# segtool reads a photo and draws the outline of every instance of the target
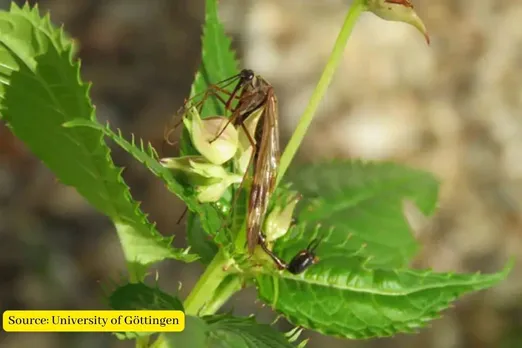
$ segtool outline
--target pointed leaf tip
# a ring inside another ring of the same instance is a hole
[[[430,45],[430,38],[424,23],[415,11],[412,3],[408,0],[368,0],[368,10],[384,20],[404,22],[413,26],[424,35],[424,37],[428,45]]]

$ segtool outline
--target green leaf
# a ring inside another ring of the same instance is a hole
[[[219,347],[228,348],[257,348],[268,347],[272,348],[281,347],[293,347],[288,341],[283,334],[276,330],[271,325],[261,324],[257,323],[253,317],[243,318],[233,317],[227,314],[222,315],[218,315],[203,317],[209,326],[209,346],[217,348]]]
[[[219,19],[217,0],[206,0],[205,4],[205,23],[203,29],[201,62],[191,87],[190,98],[193,98],[197,96],[202,97],[207,90],[213,85],[239,73],[238,66],[234,53],[231,49],[231,40],[226,34],[224,28]],[[225,115],[225,111],[224,104],[218,99],[210,95],[202,105],[200,111],[201,118],[206,118],[212,116],[221,116]],[[192,155],[197,154],[190,141],[190,137],[185,128],[183,128],[180,150],[182,155]]]
[[[208,332],[209,328],[206,322],[202,318],[191,316],[186,316],[185,329],[184,331],[177,333],[165,333],[161,335],[151,348],[175,348],[179,347],[181,348],[185,347],[198,348],[208,348],[209,346],[207,342],[208,338]]]
[[[80,62],[74,62],[72,57],[74,50],[72,43],[60,30],[53,28],[48,17],[41,18],[36,7],[32,9],[27,5],[20,9],[13,3],[9,13],[0,11],[0,91],[2,114],[12,132],[26,144],[55,174],[63,184],[73,186],[95,208],[112,219],[119,234],[127,261],[136,267],[137,277],[142,277],[146,265],[168,258],[192,261],[195,256],[171,247],[172,238],[162,237],[132,198],[129,189],[121,177],[121,171],[112,162],[109,149],[103,141],[103,133],[95,129],[67,129],[62,127],[63,123],[74,118],[95,121],[94,110],[89,97],[89,86],[80,80]]]
[[[209,238],[209,234],[205,232],[201,225],[201,220],[195,215],[190,215],[193,217],[187,220],[187,230],[191,232],[187,234],[188,243],[191,247],[191,250],[199,255],[200,261],[204,264],[209,264],[214,257],[218,251],[218,246]]]
[[[371,163],[354,160],[303,166],[289,172],[289,179],[293,184],[293,188],[300,192],[304,197],[297,207],[297,219],[300,227],[306,230],[300,235],[295,234],[282,239],[276,246],[278,251],[284,249],[286,257],[293,256],[297,251],[306,247],[317,224],[325,234],[325,241],[319,246],[318,253],[356,254],[365,259],[368,267],[396,268],[407,265],[417,251],[418,246],[403,213],[403,200],[408,199],[414,202],[425,215],[431,215],[437,206],[438,182],[431,174],[392,163]]]
[[[108,299],[110,308],[117,310],[177,310],[184,311],[183,305],[179,299],[163,292],[157,288],[152,288],[142,283],[130,283],[119,287],[111,293]],[[121,340],[132,339],[149,336],[155,332],[123,332],[121,333],[115,333],[116,337]]]
[[[215,315],[213,316],[206,316],[200,319],[189,316],[186,317],[186,330],[181,333],[175,333],[163,334],[153,346],[157,348],[162,347],[177,347],[184,343],[190,343],[190,347],[292,347],[284,335],[268,325],[256,323],[254,318],[236,318],[229,315]],[[184,310],[180,300],[163,292],[157,288],[152,288],[142,283],[128,284],[118,287],[108,298],[110,307],[116,310]],[[126,339],[147,336],[154,333],[118,333],[117,336],[121,339]],[[203,334],[206,345],[201,345]]]
[[[492,275],[467,275],[439,274],[428,271],[403,269],[417,249],[402,211],[402,200],[407,198],[415,203],[424,214],[431,214],[435,210],[438,190],[438,183],[430,174],[392,164],[363,163],[359,161],[351,161],[300,167],[290,176],[293,180],[293,187],[305,196],[299,206],[298,225],[277,241],[274,251],[287,261],[316,238],[324,238],[316,251],[320,261],[298,277],[286,272],[270,274],[258,274],[256,278],[259,297],[295,324],[328,335],[357,339],[388,336],[415,331],[434,319],[456,299],[464,294],[492,286],[507,275],[509,266],[504,272]]]
[[[179,333],[170,333],[162,335],[153,345],[152,348],[198,347],[205,348],[209,347],[216,348],[287,348],[293,347],[284,335],[269,325],[257,323],[253,317],[245,318],[234,317],[228,314],[207,316],[199,318],[187,316],[186,331]]]
[[[205,217],[202,221],[204,222],[203,227],[207,233],[213,235],[221,224],[221,213],[210,204],[204,205],[200,204],[196,199],[192,188],[183,186],[177,182],[170,171],[159,163],[157,159],[157,154],[149,143],[146,147],[140,139],[140,146],[136,146],[134,135],[130,143],[125,139],[120,132],[116,133],[111,130],[108,124],[105,127],[98,123],[91,120],[75,119],[64,124],[65,127],[86,127],[95,129],[100,131],[140,162],[144,164],[146,168],[163,181],[168,189],[175,194],[186,203],[189,210],[201,216]],[[187,255],[190,261],[195,259],[195,255]],[[140,244],[134,243],[134,247],[140,247]]]
[[[299,276],[294,276],[286,272],[277,277],[262,275],[258,277],[258,293],[261,299],[271,305],[275,311],[282,313],[293,324],[317,331],[323,334],[353,339],[361,339],[377,337],[392,336],[399,333],[411,333],[425,326],[427,322],[439,317],[442,310],[446,308],[459,297],[467,293],[490,287],[506,277],[512,267],[512,263],[501,273],[490,275],[468,275],[442,274],[418,270],[403,270],[371,269],[365,268],[359,258],[339,255],[328,257]]]
[[[205,15],[205,24],[203,29],[202,48],[202,60],[191,89],[191,97],[205,92],[210,86],[239,73],[238,66],[234,53],[231,49],[231,40],[226,34],[224,28],[219,19],[217,0],[206,0]],[[215,98],[210,98],[203,106],[201,113],[202,118],[214,115],[224,115],[224,104]]]
[[[153,288],[141,283],[129,283],[119,287],[112,292],[108,299],[110,308],[117,310],[167,310],[184,310],[182,303],[177,297],[174,297],[163,292],[158,288]]]

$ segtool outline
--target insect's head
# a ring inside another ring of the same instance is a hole
[[[241,80],[245,82],[246,83],[253,80],[255,77],[255,72],[254,74],[253,70],[247,69],[243,69],[239,74]]]
[[[305,271],[309,267],[319,262],[319,258],[315,255],[315,251],[319,245],[323,238],[317,238],[313,239],[305,250],[301,250],[289,263],[287,269],[290,273],[295,274],[299,274]]]

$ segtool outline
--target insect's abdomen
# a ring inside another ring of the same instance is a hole
[[[260,230],[261,230],[261,225],[267,207],[266,195],[264,187],[254,182],[251,188],[249,204],[248,209],[247,234],[247,238],[248,250],[251,255],[254,252],[255,248],[258,243]]]

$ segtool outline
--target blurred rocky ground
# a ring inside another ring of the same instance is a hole
[[[415,228],[424,249],[414,265],[442,271],[473,272],[494,272],[502,268],[510,256],[522,253],[522,21],[522,3],[518,0],[418,0],[413,3],[427,25],[432,43],[428,48],[419,33],[405,24],[386,22],[368,13],[360,19],[345,51],[344,59],[299,154],[299,161],[355,157],[379,160],[394,160],[434,172],[442,182],[440,209],[435,217]],[[89,207],[74,190],[57,184],[52,174],[0,125],[0,308],[98,308],[103,302],[102,285],[118,278],[125,270],[118,241],[109,221]],[[110,120],[113,125],[150,141],[161,150],[163,127],[187,96],[199,60],[203,0],[48,0],[38,2],[42,10],[50,10],[53,22],[64,26],[80,43],[83,79],[93,82],[92,95],[99,120]],[[230,0],[221,2],[223,20],[246,67],[254,69],[274,84],[280,101],[282,142],[287,141],[320,75],[348,7],[349,0]],[[363,342],[350,342],[327,338],[311,333],[310,347],[399,347],[403,348],[522,347],[522,270],[516,266],[510,277],[496,288],[465,297],[420,334]],[[175,224],[183,209],[182,203],[167,192],[161,184],[115,146],[115,163],[126,167],[125,179],[164,235],[176,235],[176,244],[184,242],[184,226]],[[120,342],[108,335],[0,334],[1,347],[130,347],[129,342]],[[160,285],[169,291],[177,288],[178,280],[184,283],[181,293],[185,295],[203,269],[197,264],[182,267],[173,261],[159,265]],[[238,295],[230,304],[245,314],[258,311],[267,322],[274,316],[253,303],[253,292]],[[10,1],[0,0],[1,8],[7,8]]]

